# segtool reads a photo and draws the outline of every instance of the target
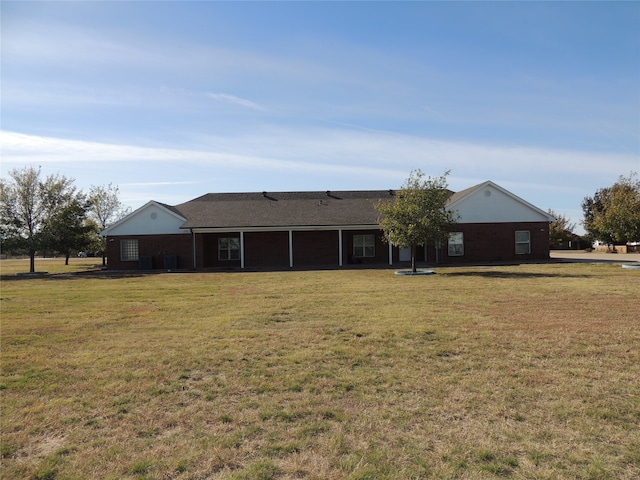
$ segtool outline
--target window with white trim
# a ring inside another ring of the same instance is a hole
[[[120,241],[120,251],[121,261],[138,261],[139,257],[139,247],[137,239],[124,239]]]
[[[218,238],[218,246],[219,260],[236,260],[240,258],[240,240],[237,238]]]
[[[354,235],[353,240],[353,253],[354,257],[375,257],[375,235],[371,234],[369,235]]]
[[[515,253],[519,255],[524,254],[530,254],[531,252],[530,231],[515,231]]]
[[[463,232],[450,232],[448,239],[448,256],[464,256],[464,241]]]

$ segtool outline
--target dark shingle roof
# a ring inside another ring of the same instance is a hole
[[[251,193],[210,193],[176,206],[176,210],[187,219],[182,228],[286,227],[293,226],[331,226],[354,225],[376,225],[379,215],[374,204],[381,200],[389,200],[393,198],[393,190],[374,191],[271,192]]]
[[[477,189],[479,185],[475,185],[459,192],[451,192],[451,194],[447,202],[448,205],[452,204],[468,195],[469,194]]]

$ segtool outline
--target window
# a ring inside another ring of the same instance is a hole
[[[218,244],[219,260],[236,260],[240,258],[240,242],[238,238],[218,238]]]
[[[448,240],[448,256],[463,256],[464,254],[463,232],[450,232]]]
[[[121,261],[137,261],[139,258],[138,239],[125,239],[120,241],[120,245]]]
[[[530,241],[530,231],[515,231],[515,249],[517,255],[524,254],[531,254]]]
[[[354,257],[375,257],[375,235],[354,235],[353,240],[354,241],[353,248],[353,253]]]

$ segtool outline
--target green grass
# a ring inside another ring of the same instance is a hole
[[[498,478],[638,478],[640,474],[640,304],[638,272],[615,265],[564,264],[442,268],[433,276],[401,277],[388,270],[132,275],[65,275],[91,266],[93,259],[75,259],[68,268],[40,259],[36,269],[61,274],[38,278],[14,277],[27,266],[1,262],[1,478],[343,479]]]

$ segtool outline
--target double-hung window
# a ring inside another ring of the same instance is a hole
[[[519,255],[526,254],[530,254],[531,250],[530,231],[515,231],[515,253]]]
[[[120,253],[121,261],[137,261],[139,258],[139,247],[137,239],[124,239],[120,241]]]
[[[218,238],[218,248],[219,260],[236,260],[240,258],[240,242],[238,238]]]
[[[463,232],[450,232],[448,239],[448,256],[464,256],[464,241]]]
[[[375,235],[371,234],[372,235],[354,235],[353,240],[353,253],[354,257],[375,257]]]

